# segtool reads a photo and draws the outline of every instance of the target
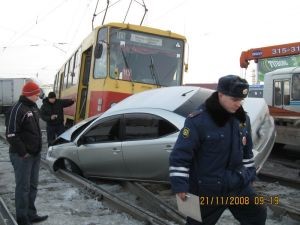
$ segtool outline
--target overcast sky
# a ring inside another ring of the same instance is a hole
[[[189,46],[189,71],[185,76],[184,83],[216,82],[221,75],[234,74],[244,76],[244,72],[239,68],[239,59],[241,51],[257,47],[300,41],[298,28],[300,1],[296,0],[250,0],[211,0],[207,1],[187,0],[144,0],[148,10],[143,25],[154,27],[182,34],[187,37]],[[92,16],[94,12],[97,0],[1,0],[0,15],[0,76],[26,75],[31,76],[36,76],[45,83],[52,83],[56,72],[73,51],[77,48],[84,37],[88,35],[92,28]],[[110,0],[112,6],[108,12],[105,22],[123,22],[128,7],[131,0]],[[142,0],[133,0],[131,8],[125,21],[126,23],[139,24],[145,10],[138,2],[142,3]],[[94,26],[100,25],[104,14],[100,12],[105,8],[107,0],[99,0],[97,13],[99,13],[94,22]]]

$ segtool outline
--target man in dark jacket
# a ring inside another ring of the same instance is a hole
[[[191,218],[187,218],[187,225],[201,225],[199,224],[211,225],[216,224],[218,220],[227,207],[236,219],[243,225],[264,225],[266,218],[266,208],[262,205],[255,205],[254,200],[256,196],[255,192],[252,187],[256,174],[252,149],[253,145],[252,141],[251,132],[250,120],[242,106],[242,100],[247,96],[249,87],[247,81],[235,75],[229,75],[220,78],[217,89],[198,110],[190,114],[186,120],[184,126],[179,135],[176,143],[170,157],[170,177],[172,188],[181,200],[185,201],[189,192],[199,196],[202,219],[201,223]]]
[[[48,146],[50,146],[57,136],[58,136],[65,131],[64,122],[64,115],[63,108],[71,106],[74,102],[74,100],[68,99],[56,99],[56,96],[54,92],[49,92],[48,97],[43,100],[43,103],[41,107],[41,116],[43,120],[47,123],[47,134]]]
[[[35,205],[35,201],[37,193],[38,180],[42,145],[42,137],[39,122],[38,108],[35,102],[38,100],[40,92],[39,86],[33,82],[29,82],[24,85],[19,101],[6,113],[6,137],[9,144],[10,159],[14,169],[16,186],[15,189],[15,196],[16,218],[19,225],[29,225],[32,223],[46,220],[49,216],[41,216],[37,215],[37,211]]]

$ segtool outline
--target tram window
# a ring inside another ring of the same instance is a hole
[[[102,45],[102,53],[100,57],[99,58],[95,58],[94,71],[94,77],[97,78],[102,78],[106,77],[107,71],[107,28],[101,28],[98,35],[98,39],[97,43]]]
[[[293,80],[292,87],[292,96],[293,100],[300,100],[300,74],[294,74],[293,77],[292,82]]]
[[[58,89],[58,79],[59,75],[58,72],[55,76],[54,84],[53,86],[53,90],[55,93]]]
[[[283,89],[284,93],[284,105],[289,105],[290,103],[290,82],[288,81],[284,81],[284,91]]]
[[[110,76],[111,78],[128,80],[130,79],[125,79],[125,75],[123,78],[123,72],[124,72],[126,68],[125,64],[125,60],[129,60],[127,59],[128,56],[121,47],[116,45],[112,45],[110,49]],[[124,54],[125,59],[124,59],[122,55],[123,54]],[[130,65],[130,69],[132,67],[131,63]],[[122,54],[122,50],[123,52]],[[129,68],[128,69],[129,71]]]
[[[85,55],[84,70],[83,74],[82,83],[83,85],[88,86],[90,72],[91,62],[91,58],[92,58],[91,54],[92,48],[90,48],[83,53]]]
[[[121,30],[112,28],[110,34],[110,77],[116,79],[129,80],[134,82],[165,86],[175,86],[181,84],[182,51],[183,49],[181,43],[167,38],[160,37],[144,34],[138,32],[126,30]]]
[[[55,92],[57,84],[57,74],[56,74],[54,79],[53,90]]]
[[[74,59],[75,55],[73,55],[69,62],[69,82],[68,86],[71,86],[73,84],[74,72]]]
[[[281,84],[281,82],[280,81],[276,81],[274,84],[274,103],[277,107],[278,106],[282,105],[282,100],[281,102],[282,97]]]
[[[67,62],[66,66],[65,64],[64,78],[64,88],[67,88],[68,86],[68,82],[69,68],[69,62]]]
[[[60,83],[59,88],[60,90],[64,89],[65,85],[64,87],[64,72],[60,73],[59,79]]]
[[[80,69],[80,64],[81,60],[80,56],[81,52],[81,49],[78,49],[78,50],[75,54],[74,72],[74,76],[72,82],[73,85],[76,85],[78,82],[79,75]]]

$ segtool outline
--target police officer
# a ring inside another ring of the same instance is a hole
[[[254,205],[254,199],[256,195],[251,183],[255,180],[256,173],[252,149],[251,127],[249,118],[242,106],[242,101],[248,95],[249,86],[246,80],[234,75],[227,75],[219,79],[217,91],[212,94],[198,110],[190,114],[186,120],[184,126],[179,135],[169,159],[170,163],[170,179],[173,191],[180,197],[182,201],[186,200],[188,192],[199,195],[202,223],[188,217],[186,225],[198,225],[202,224],[209,225],[216,224],[218,220],[227,207],[236,219],[243,225],[261,225],[265,224],[266,216],[266,208],[262,205]]]

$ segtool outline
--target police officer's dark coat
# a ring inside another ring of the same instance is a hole
[[[230,114],[219,104],[218,95],[216,91],[197,111],[189,115],[185,122],[184,128],[181,131],[170,157],[170,177],[172,188],[175,193],[184,192],[190,192],[199,196],[221,196],[233,194],[238,194],[241,190],[245,190],[249,183],[255,179],[255,170],[252,149],[251,129],[249,117],[247,116],[242,107],[234,114]]]
[[[64,115],[63,108],[70,106],[74,103],[74,101],[70,99],[56,99],[54,103],[49,102],[49,101],[48,97],[43,100],[43,104],[41,107],[41,117],[47,124],[49,126],[63,125],[64,119]],[[51,120],[51,115],[53,115],[56,114],[57,116],[57,118],[53,120]]]
[[[6,138],[10,145],[10,152],[15,153],[22,157],[28,153],[32,155],[37,155],[41,151],[42,145],[42,137],[40,128],[39,123],[39,114],[38,109],[36,104],[24,96],[20,96],[19,101],[14,105],[11,108],[6,115]]]

